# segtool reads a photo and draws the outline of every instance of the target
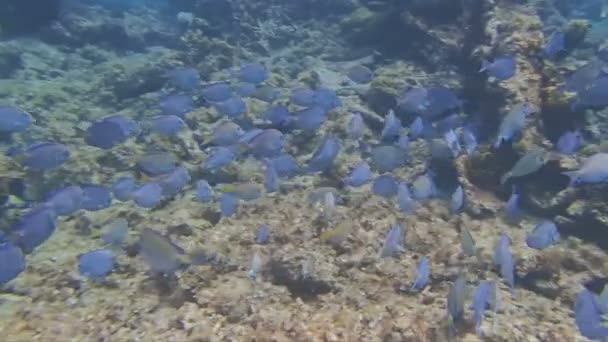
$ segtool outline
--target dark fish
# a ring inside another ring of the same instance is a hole
[[[261,224],[256,232],[255,241],[258,244],[265,244],[268,242],[270,233],[268,225],[264,224]]]
[[[377,195],[383,197],[387,198],[391,198],[397,195],[398,191],[398,186],[399,182],[397,178],[389,174],[385,174],[380,176],[375,179],[372,185],[372,192]]]
[[[13,226],[11,230],[11,237],[14,242],[26,252],[30,252],[43,243],[54,233],[56,226],[56,214],[49,206],[40,206],[32,209],[25,213]]]
[[[323,108],[319,106],[312,107],[297,111],[293,113],[293,117],[291,121],[291,125],[296,129],[307,131],[314,131],[321,127],[327,118],[327,111]]]
[[[239,116],[243,114],[247,111],[247,106],[245,102],[240,97],[231,97],[221,102],[215,102],[214,107],[219,114],[228,116],[233,118]]]
[[[161,177],[158,181],[159,184],[162,188],[162,195],[165,197],[170,197],[175,195],[181,191],[191,180],[190,174],[188,169],[182,166],[175,169],[169,173]]]
[[[62,216],[71,214],[77,211],[81,208],[84,197],[84,191],[78,186],[69,186],[64,188],[57,190],[51,193],[46,199],[45,203],[50,206],[54,210],[56,214]]]
[[[482,66],[479,72],[486,72],[490,76],[500,80],[505,80],[509,79],[515,75],[517,69],[517,65],[515,57],[510,56],[501,56],[503,57],[498,57],[491,63],[485,60],[482,62]]]
[[[556,150],[562,153],[567,154],[572,154],[576,152],[581,146],[583,142],[583,138],[581,133],[578,129],[574,131],[568,131],[563,133],[559,138],[555,145]]]
[[[371,165],[374,166],[377,171],[381,173],[393,171],[395,169],[404,166],[406,159],[406,155],[404,151],[399,148],[395,146],[389,145],[374,147],[371,152]]]
[[[128,235],[129,230],[128,221],[123,218],[119,218],[112,221],[104,228],[105,232],[101,237],[101,239],[104,243],[109,244],[115,246],[120,246],[124,242]]]
[[[124,176],[126,177],[121,177],[115,180],[112,185],[112,191],[115,198],[120,201],[127,201],[131,199],[131,193],[135,190],[137,186],[136,181],[132,176]]]
[[[21,164],[29,168],[37,170],[50,170],[58,167],[70,159],[70,152],[67,146],[59,143],[49,142],[38,142],[29,146],[18,158]]]
[[[34,120],[31,115],[15,107],[10,106],[0,105],[0,132],[9,132],[11,133],[24,131],[26,129],[32,124]]]
[[[344,179],[344,183],[350,186],[357,187],[361,186],[365,184],[371,180],[372,174],[371,169],[368,163],[364,162],[358,162],[353,168],[350,172]]]
[[[404,243],[405,234],[403,228],[398,224],[394,224],[390,229],[385,238],[380,254],[381,258],[398,256],[397,255],[404,251],[403,243]]]
[[[295,158],[289,154],[284,153],[270,159],[271,162],[279,177],[282,178],[287,178],[295,176],[299,170],[299,166]]]
[[[91,211],[95,211],[107,208],[111,206],[112,197],[110,189],[101,185],[90,184],[82,186],[83,195],[82,199],[81,208],[85,210]]]
[[[560,240],[560,235],[556,226],[552,221],[545,220],[537,225],[532,232],[526,234],[526,244],[532,248],[541,250],[546,248],[556,243]]]
[[[401,122],[395,115],[393,111],[390,111],[387,115],[384,120],[384,126],[381,132],[381,140],[384,142],[391,142],[396,141],[399,137],[401,133],[402,126]]]
[[[25,270],[26,264],[26,260],[24,255],[21,249],[10,242],[0,242],[0,284],[6,283],[16,278],[19,274]]]
[[[608,106],[608,76],[603,75],[594,81],[586,88],[579,91],[578,96],[572,104],[571,107],[572,110],[577,110],[587,108],[602,108]]]
[[[110,149],[115,146],[124,142],[138,132],[139,128],[136,122],[129,118],[121,115],[113,115],[98,120],[92,123],[90,127],[87,129],[85,141],[89,145],[104,149]]]
[[[193,100],[191,96],[187,95],[175,94],[177,95],[170,95],[164,98],[160,102],[160,110],[163,115],[174,115],[179,117],[184,118],[187,113],[191,112],[194,108],[194,104]]]
[[[199,180],[196,184],[196,199],[201,202],[209,202],[213,200],[214,192],[212,188],[206,180]]]
[[[78,265],[79,273],[82,275],[92,279],[103,279],[115,268],[115,257],[112,251],[107,249],[98,249],[79,255]]]
[[[278,130],[274,129],[265,129],[258,134],[247,143],[248,146],[252,154],[255,158],[271,158],[280,155],[285,145],[285,137],[283,133]]]
[[[315,90],[314,95],[314,105],[319,106],[327,111],[331,110],[342,105],[342,102],[338,96],[335,90],[324,87],[320,87]]]
[[[601,316],[601,312],[595,294],[586,289],[582,289],[578,294],[575,302],[574,311],[575,321],[581,335],[592,340],[600,340],[608,337],[608,326],[603,325],[603,320]]]
[[[462,102],[452,90],[443,86],[436,86],[428,89],[427,94],[427,100],[428,104],[424,112],[425,118],[436,118],[448,113],[461,107],[462,106]]]
[[[250,63],[243,65],[237,72],[236,70],[235,76],[241,81],[254,84],[259,84],[265,81],[268,77],[268,73],[263,65],[259,63]]]
[[[372,70],[365,66],[361,65],[356,65],[349,68],[346,73],[347,77],[354,82],[360,84],[367,84],[371,82],[374,78],[374,74]]]
[[[150,181],[152,182],[145,183],[133,191],[132,198],[136,205],[143,208],[153,208],[160,204],[162,197],[163,188],[159,183],[155,181]]]
[[[220,197],[220,210],[223,217],[230,217],[236,214],[238,210],[238,200],[236,196],[230,193],[223,193]]]
[[[179,68],[169,72],[168,75],[172,82],[175,87],[182,91],[192,91],[197,89],[200,87],[201,81],[200,76],[197,70],[193,68]]]
[[[565,86],[565,90],[579,93],[590,87],[594,82],[602,73],[602,68],[603,66],[601,62],[596,60],[590,62],[579,68],[566,78]]]
[[[545,45],[544,50],[545,55],[550,59],[555,59],[558,55],[558,54],[566,49],[565,43],[566,41],[564,32],[559,31],[554,31],[550,36],[548,40]]]
[[[309,107],[314,106],[315,102],[315,92],[309,88],[301,87],[292,89],[290,97],[290,102],[293,104],[304,107]]]
[[[227,100],[232,97],[232,89],[230,85],[226,83],[219,83],[211,85],[205,87],[202,91],[202,96],[206,101],[214,103],[217,102],[222,102]]]
[[[289,121],[290,117],[290,113],[288,107],[283,105],[277,105],[273,106],[266,111],[263,117],[266,120],[270,121],[271,124],[278,127],[282,127],[284,125]]]
[[[425,287],[429,280],[430,276],[430,263],[428,257],[423,256],[419,264],[417,271],[416,278],[412,286],[412,289],[417,290],[421,290]]]
[[[182,249],[173,243],[166,237],[154,230],[148,228],[144,228],[140,236],[138,244],[140,248],[140,254],[148,265],[154,272],[166,274],[172,274],[183,267],[187,264],[187,260]]]
[[[334,162],[340,151],[340,143],[339,139],[332,136],[327,136],[308,161],[307,166],[309,172],[321,172],[328,171],[334,164]]]
[[[177,161],[173,155],[167,152],[151,152],[146,154],[139,159],[136,164],[138,169],[147,175],[152,177],[161,175],[166,174],[174,170],[177,166]]]
[[[400,95],[397,99],[397,105],[400,109],[409,114],[421,114],[426,111],[430,104],[428,97],[428,92],[426,88],[413,88],[406,91]]]

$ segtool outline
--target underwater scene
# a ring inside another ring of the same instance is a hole
[[[136,341],[158,342],[249,341],[522,341],[555,342],[608,341],[608,0],[0,0],[0,342]]]

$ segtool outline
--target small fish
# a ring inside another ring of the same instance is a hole
[[[472,308],[474,312],[474,317],[476,333],[480,336],[482,333],[481,328],[481,324],[485,315],[485,311],[490,301],[491,288],[494,286],[494,282],[490,281],[482,280],[476,289],[473,295],[473,301]]]
[[[428,89],[427,96],[428,105],[423,114],[428,118],[432,119],[444,116],[450,112],[458,109],[462,106],[462,102],[452,90],[443,86],[435,86]]]
[[[514,288],[515,280],[515,266],[512,254],[510,248],[510,244],[501,242],[498,246],[498,250],[494,253],[498,253],[499,264],[499,268],[501,276],[507,285],[512,289]]]
[[[331,110],[342,105],[342,103],[335,90],[324,87],[320,87],[315,90],[314,95],[314,104],[322,108],[327,111]]]
[[[237,124],[231,121],[223,121],[213,129],[210,139],[209,143],[215,146],[229,146],[237,143],[244,133],[243,129]]]
[[[549,38],[545,45],[544,50],[544,54],[550,59],[554,59],[558,56],[560,52],[565,51],[566,47],[566,36],[562,31],[557,30],[552,33]]]
[[[224,115],[233,118],[237,117],[243,114],[247,111],[247,104],[239,97],[235,96],[221,102],[215,102],[213,105],[216,110],[220,115]]]
[[[260,225],[256,233],[255,238],[255,242],[258,244],[265,244],[269,241],[270,231],[268,225],[264,224],[263,224],[261,225]]]
[[[111,204],[112,200],[111,190],[105,186],[93,184],[88,184],[81,187],[83,192],[81,204],[81,208],[88,211],[96,211],[108,208]]]
[[[200,76],[197,70],[193,68],[179,68],[171,71],[168,74],[172,84],[178,89],[185,92],[195,90],[199,88],[201,84]]]
[[[291,90],[290,101],[293,104],[304,107],[309,107],[314,106],[315,102],[315,93],[312,89],[304,87],[298,87],[300,88],[295,88]]]
[[[464,318],[464,305],[466,293],[466,280],[463,274],[460,274],[453,284],[451,286],[448,293],[447,304],[448,312],[451,318],[451,322],[454,323],[458,322]]]
[[[498,266],[502,263],[502,259],[503,251],[510,248],[510,239],[505,233],[501,233],[501,234],[494,247],[493,261],[493,265]]]
[[[223,217],[231,217],[237,213],[239,204],[236,196],[230,193],[223,193],[220,197],[220,210]]]
[[[280,185],[280,180],[277,172],[272,163],[267,159],[264,164],[265,164],[265,176],[264,183],[267,193],[275,192],[279,191]]]
[[[583,183],[598,183],[608,181],[608,153],[596,153],[586,159],[580,169],[575,171],[564,172],[563,174],[569,177],[571,185]]]
[[[27,253],[32,251],[47,240],[54,232],[56,228],[56,214],[49,206],[38,206],[40,207],[35,207],[26,212],[11,228],[11,240],[25,252]]]
[[[127,201],[131,199],[131,195],[133,191],[137,188],[136,180],[131,176],[124,176],[126,177],[121,177],[115,180],[111,186],[112,192],[115,198],[120,201]]]
[[[500,183],[503,185],[509,180],[513,178],[521,177],[529,175],[536,172],[542,168],[546,161],[545,156],[545,151],[539,148],[534,148],[529,151],[517,161],[513,167],[506,174],[502,176]]]
[[[316,205],[324,200],[327,192],[331,192],[337,204],[343,203],[343,199],[338,190],[334,188],[330,187],[323,187],[321,188],[317,188],[309,192],[308,196],[308,200],[311,205]]]
[[[341,146],[339,139],[335,137],[331,136],[326,136],[321,144],[313,154],[311,158],[307,161],[307,165],[308,171],[313,173],[322,172],[328,171],[334,164],[334,162],[340,151]]]
[[[234,196],[238,199],[245,201],[252,201],[257,199],[262,196],[262,188],[258,184],[251,182],[245,182],[247,183],[231,184],[222,184],[217,186],[216,188],[221,191],[225,193],[229,193]]]
[[[339,246],[345,241],[352,230],[352,222],[346,221],[342,221],[334,227],[330,229],[323,232],[320,237],[321,242],[329,244],[333,246]]]
[[[162,188],[162,196],[166,197],[170,197],[174,196],[182,190],[189,183],[191,179],[190,174],[188,169],[182,166],[161,177],[158,182]]]
[[[608,337],[608,326],[604,326],[597,299],[594,293],[586,289],[582,289],[578,294],[575,301],[574,310],[575,321],[581,335],[589,339],[596,340],[602,340]]]
[[[367,84],[371,82],[374,78],[374,74],[372,70],[365,66],[361,65],[356,65],[349,68],[346,72],[347,77],[352,81],[358,84]]]
[[[430,265],[428,257],[423,256],[419,264],[416,275],[416,278],[411,289],[420,291],[425,287],[429,280],[431,270],[430,269]]]
[[[573,131],[568,131],[563,133],[559,138],[555,145],[556,150],[562,153],[567,154],[572,154],[576,152],[581,146],[583,142],[583,138],[581,133],[577,130]]]
[[[470,129],[464,128],[462,132],[462,139],[464,143],[464,147],[466,151],[469,156],[473,155],[476,150],[477,150],[478,144],[477,139],[473,132]]]
[[[212,201],[214,196],[214,192],[212,188],[209,183],[205,180],[199,180],[196,184],[195,196],[198,201],[203,202],[208,202]]]
[[[226,166],[233,162],[237,157],[237,151],[235,146],[220,146],[213,149],[212,150],[206,162],[202,167],[205,171],[206,170],[212,171],[221,169]]]
[[[405,213],[413,213],[416,209],[416,202],[412,199],[410,194],[408,185],[402,181],[398,186],[397,193],[399,210]]]
[[[398,224],[394,224],[390,229],[385,238],[380,254],[381,258],[398,256],[397,255],[404,251],[403,242],[404,244],[404,232],[402,227]]]
[[[355,164],[353,168],[350,172],[344,179],[344,183],[349,186],[358,187],[363,185],[369,182],[372,176],[371,168],[368,163],[363,161]]]
[[[448,145],[444,139],[431,139],[429,148],[430,150],[432,160],[436,160],[443,161],[452,162],[456,156],[453,151]]]
[[[280,97],[281,93],[281,91],[269,85],[264,85],[257,87],[253,93],[250,96],[261,101],[271,103]]]
[[[242,97],[248,97],[252,95],[255,92],[256,88],[256,84],[244,82],[240,83],[236,86],[236,93]]]
[[[571,111],[577,111],[583,109],[590,108],[599,109],[608,106],[608,76],[603,74],[595,80],[586,88],[579,91],[577,97],[571,105]]]
[[[256,280],[259,274],[264,266],[264,262],[263,259],[260,254],[256,251],[253,255],[252,258],[250,268],[247,275],[251,280]]]
[[[6,241],[0,243],[0,284],[6,283],[16,278],[19,274],[25,270],[26,266],[26,260],[22,250],[17,246],[10,242]]]
[[[187,264],[187,260],[183,250],[178,246],[171,242],[169,238],[154,230],[148,228],[144,228],[139,238],[138,245],[140,250],[140,254],[153,272],[167,274],[172,274],[183,267]]]
[[[504,208],[505,216],[506,221],[510,224],[517,224],[522,219],[523,213],[519,206],[519,202],[520,196],[515,187],[514,187],[511,195],[509,199]]]
[[[412,191],[413,198],[417,200],[425,200],[433,197],[439,194],[433,179],[433,174],[429,172],[423,174],[418,176],[413,182],[411,187]]]
[[[593,82],[598,79],[602,73],[603,63],[598,60],[593,60],[582,66],[575,71],[566,78],[565,87],[564,87],[567,91],[579,93],[590,87]]]
[[[386,172],[390,172],[405,165],[406,159],[406,153],[398,147],[390,145],[385,145],[374,147],[371,151],[371,164],[378,172],[382,173]]]
[[[521,130],[526,126],[526,119],[528,115],[534,112],[534,108],[528,103],[522,103],[514,106],[502,120],[498,130],[498,134],[493,148],[499,148],[504,141],[511,141],[515,136],[520,134]]]
[[[299,166],[296,161],[294,157],[289,154],[284,153],[270,159],[271,162],[279,177],[282,178],[287,178],[295,176],[299,170]]]
[[[398,191],[398,187],[399,181],[396,177],[390,174],[383,174],[376,178],[372,184],[372,193],[373,193],[379,196],[387,198],[391,198],[397,195]]]
[[[453,213],[457,213],[461,211],[464,206],[464,191],[461,185],[459,185],[451,196],[451,212]]]
[[[172,172],[177,166],[177,161],[175,157],[170,153],[166,152],[151,152],[144,155],[137,160],[136,165],[137,169],[147,175],[153,177],[163,175]]]
[[[232,89],[230,85],[226,83],[217,83],[212,85],[207,86],[202,90],[201,94],[204,99],[209,102],[213,103],[217,103],[229,100],[233,95]]]
[[[332,192],[326,192],[324,195],[322,203],[322,214],[323,218],[327,221],[330,221],[332,217],[334,217],[337,210],[336,209],[336,199]]]
[[[444,133],[444,139],[446,143],[452,152],[455,157],[460,153],[462,149],[456,133],[451,129]]]
[[[112,115],[100,119],[92,123],[89,127],[86,132],[85,142],[89,145],[104,149],[110,149],[117,145],[124,143],[128,139],[133,136],[139,131],[139,127],[135,121],[128,117],[121,115]]]
[[[155,132],[159,134],[168,135],[174,135],[178,134],[181,130],[185,128],[186,126],[185,122],[179,116],[173,115],[163,115],[152,118],[148,123],[151,131]]]
[[[241,81],[254,84],[259,84],[265,81],[269,76],[264,65],[254,62],[253,63],[249,63],[242,66],[233,74]]]
[[[409,134],[412,139],[416,139],[416,138],[420,137],[424,129],[424,125],[422,120],[420,116],[419,116],[414,119],[414,121],[410,124],[409,129]]]
[[[120,246],[125,240],[128,235],[129,230],[128,221],[123,218],[119,218],[112,221],[104,228],[105,232],[101,237],[101,239],[104,243],[113,245],[114,246]]]
[[[143,184],[132,192],[132,198],[135,204],[140,207],[145,208],[153,208],[159,205],[162,199],[162,195],[163,189],[161,185],[156,181],[151,181]]]
[[[115,268],[115,257],[112,251],[107,249],[97,249],[80,255],[78,259],[78,265],[79,273],[82,275],[92,279],[103,279]]]
[[[516,72],[517,68],[517,64],[515,58],[511,56],[502,56],[494,59],[491,63],[486,60],[482,61],[482,65],[479,72],[486,72],[490,76],[502,81],[507,80],[514,76]]]
[[[57,215],[62,216],[66,216],[72,214],[80,209],[81,209],[84,195],[84,191],[78,186],[69,186],[64,188],[57,190],[50,194],[46,199],[45,203],[51,206]]]
[[[287,106],[281,105],[277,105],[271,107],[264,113],[263,118],[268,121],[273,125],[277,127],[281,127],[287,124],[290,118],[290,112]]]
[[[479,251],[477,247],[474,239],[472,235],[468,229],[464,228],[462,229],[461,244],[461,248],[464,255],[468,257],[474,256],[478,256]]]
[[[318,106],[311,107],[300,110],[293,113],[293,119],[291,123],[295,129],[306,131],[314,131],[320,128],[322,124],[326,121],[328,115],[327,110],[322,107]]]
[[[364,124],[363,119],[360,113],[353,113],[352,115],[351,113],[351,118],[348,127],[348,133],[350,138],[356,141],[360,140],[362,138],[363,134]]]
[[[381,132],[381,140],[384,142],[391,142],[396,141],[399,137],[401,132],[402,126],[401,121],[397,118],[391,109],[384,120],[384,126]]]
[[[286,142],[285,139],[285,135],[281,131],[274,129],[264,129],[247,143],[251,153],[256,158],[271,158],[281,154]]]
[[[542,250],[556,243],[560,240],[560,235],[557,228],[555,224],[551,221],[546,220],[540,223],[534,228],[532,232],[526,234],[526,244],[530,247],[536,249]]]
[[[174,115],[179,117],[184,118],[187,113],[191,112],[194,108],[194,101],[190,95],[180,94],[174,94],[163,98],[160,102],[160,110],[163,115]]]
[[[401,150],[406,151],[408,150],[410,143],[409,138],[407,134],[403,132],[401,132],[397,141],[397,145]]]
[[[18,161],[23,165],[31,169],[44,171],[57,168],[70,159],[71,155],[68,147],[64,144],[51,142],[38,142],[30,145],[22,154],[17,156]]]
[[[34,121],[33,117],[30,114],[15,107],[3,105],[0,105],[0,132],[6,132],[11,133],[20,132],[26,130]]]
[[[428,97],[428,92],[426,88],[413,88],[408,90],[402,94],[397,98],[397,106],[405,112],[409,114],[421,114],[426,111],[430,104]]]

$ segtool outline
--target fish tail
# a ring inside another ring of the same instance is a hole
[[[492,64],[486,60],[482,60],[482,64],[480,69],[479,72],[483,72],[487,71],[489,67]]]
[[[500,184],[503,185],[511,178],[511,175],[509,171],[508,173],[507,173],[501,177]]]

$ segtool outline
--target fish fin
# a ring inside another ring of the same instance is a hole
[[[571,186],[575,184],[578,180],[579,174],[579,170],[574,170],[576,171],[572,171],[562,172],[562,175],[568,176],[570,180],[569,185]]]
[[[479,72],[483,72],[487,71],[489,67],[491,64],[490,62],[486,60],[482,60],[482,64],[480,69]]]
[[[502,176],[500,182],[501,185],[503,185],[511,178],[511,174],[512,173],[508,172]]]

